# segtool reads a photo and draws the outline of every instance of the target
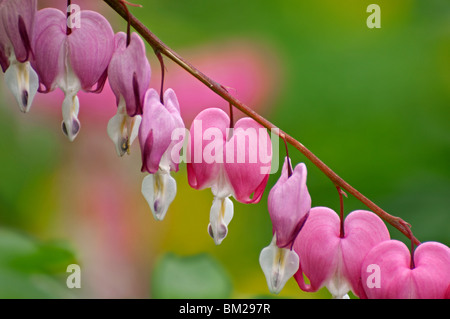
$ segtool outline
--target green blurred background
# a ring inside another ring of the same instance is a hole
[[[259,86],[245,101],[278,126],[298,139],[348,182],[388,212],[409,222],[416,237],[421,241],[438,241],[450,246],[450,2],[446,0],[377,0],[381,10],[381,29],[369,29],[366,24],[368,1],[231,0],[225,1],[184,0],[158,1],[140,1],[144,7],[129,9],[160,38],[177,52],[199,61],[224,50],[223,43],[242,43],[251,48],[254,59],[263,62],[254,77]],[[140,151],[135,144],[130,156],[118,159],[106,133],[106,122],[115,112],[114,100],[99,97],[94,108],[103,103],[105,113],[81,113],[82,131],[72,144],[60,132],[62,98],[37,102],[26,116],[20,112],[2,82],[0,112],[0,298],[166,298],[240,298],[271,297],[258,261],[260,251],[271,242],[272,232],[266,204],[268,191],[279,175],[273,174],[261,202],[252,206],[235,203],[235,212],[227,238],[217,247],[206,231],[212,197],[210,190],[196,191],[188,187],[185,164],[177,174],[178,194],[164,221],[156,222],[141,194]],[[339,199],[332,183],[297,151],[290,147],[290,154],[294,162],[305,162],[308,168],[308,185],[314,206],[328,206],[338,211]],[[292,278],[277,298],[330,298],[325,288],[316,293],[303,293]],[[101,1],[78,1],[82,8],[97,9],[108,17],[115,31],[125,30],[125,24]],[[66,266],[72,263],[80,264],[82,271],[82,289],[66,289]],[[159,83],[158,63],[147,45],[154,83]],[[350,196],[345,202],[345,213],[366,207]],[[167,83],[179,67],[167,61]],[[391,237],[408,243],[401,233],[389,226]],[[236,44],[223,54],[240,56],[240,47]],[[214,63],[226,70],[227,64],[218,58]],[[42,8],[52,1],[39,1]],[[220,83],[232,88],[234,83]]]

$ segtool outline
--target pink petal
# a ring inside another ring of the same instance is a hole
[[[64,44],[66,39],[66,17],[61,11],[51,8],[39,10],[36,15],[36,21],[33,39],[34,58],[31,61],[33,67],[38,74],[40,82],[44,85],[46,92],[51,91],[55,88],[57,77],[64,74],[65,68]]]
[[[68,54],[71,66],[74,72],[79,79],[83,90],[88,91],[93,90],[93,87],[104,75],[106,71],[114,50],[114,33],[108,21],[101,15],[95,12],[86,10],[80,12],[81,18],[80,28],[73,28],[71,33],[67,38],[69,49]]]
[[[282,248],[290,245],[297,235],[304,222],[311,207],[311,199],[306,184],[307,172],[305,163],[301,163],[296,166],[291,177],[288,178],[288,161],[290,166],[290,160],[286,157],[280,178],[271,190],[268,197],[268,208],[273,227],[273,231],[277,236],[277,246]]]
[[[410,265],[411,258],[409,250],[405,244],[396,240],[389,240],[381,243],[374,247],[367,255],[361,267],[361,275],[363,283],[367,283],[370,275],[366,270],[369,265],[378,265],[381,282],[379,288],[369,286],[368,284],[364,285],[364,289],[368,298],[377,299],[388,299],[423,298],[427,299],[444,298],[450,281],[450,276],[448,272],[450,261],[450,249],[446,246],[442,244],[434,242],[428,242],[420,244],[416,249],[414,255],[414,261],[415,267],[411,270]]]
[[[174,122],[175,128],[181,131],[178,136],[172,135],[172,141],[167,150],[170,154],[170,166],[171,170],[176,172],[179,168],[180,158],[180,149],[176,149],[176,147],[179,143],[181,147],[185,137],[185,126],[180,114],[180,108],[178,100],[176,95],[173,89],[169,88],[164,93],[164,105],[171,116]],[[172,134],[176,134],[173,131]]]
[[[411,290],[410,265],[410,253],[408,248],[402,242],[395,240],[389,240],[381,243],[374,247],[366,256],[361,267],[361,275],[364,289],[368,298],[375,299],[395,298],[398,296],[401,298],[407,298]],[[368,280],[372,273],[368,271],[370,265],[375,265],[380,267],[380,283],[379,287],[373,287],[369,288]],[[405,284],[400,285],[397,283],[401,281]]]
[[[363,293],[363,289],[359,274],[360,274],[361,265],[367,253],[376,245],[380,242],[391,239],[386,225],[378,216],[371,212],[363,210],[358,210],[350,213],[346,218],[344,222],[344,228],[345,232],[344,237],[341,241],[343,259],[345,266],[345,275],[351,283],[354,293],[359,296]]]
[[[426,242],[419,245],[414,252],[414,259],[415,267],[412,271],[414,275],[418,298],[430,299],[431,298],[437,298],[441,299],[445,297],[447,288],[450,283],[450,248],[438,242]]]
[[[339,235],[340,221],[338,215],[331,209],[324,207],[315,207],[310,210],[309,216],[294,243],[294,249],[300,257],[300,269],[294,276],[301,289],[307,291],[316,291],[321,288],[324,282],[332,275],[338,261],[340,240]],[[310,281],[310,285],[304,284],[303,271]]]
[[[142,159],[142,171],[146,171],[153,174],[158,170],[161,159],[164,153],[165,153],[172,141],[171,139],[172,131],[176,128],[176,124],[171,115],[160,101],[158,93],[153,89],[149,89],[146,94],[144,100],[144,111],[139,132],[139,139],[141,147]]]
[[[333,210],[323,207],[311,208],[307,221],[294,242],[294,248],[300,257],[300,268],[295,277],[301,289],[308,291],[315,291],[325,285],[338,281],[350,283],[352,291],[358,296],[363,295],[360,277],[361,264],[368,252],[378,243],[389,239],[389,233],[383,221],[376,215],[371,212],[361,210],[351,212],[344,221],[344,237],[340,238],[340,220],[338,216]],[[311,282],[310,286],[304,285],[302,270]]]
[[[29,59],[31,39],[33,34],[34,21],[37,8],[37,0],[5,0],[0,5],[0,19],[6,33],[13,47],[16,58],[19,62],[24,62]]]
[[[212,186],[222,167],[222,164],[212,161],[208,158],[204,158],[204,152],[206,147],[212,147],[217,146],[217,148],[222,150],[227,132],[226,129],[230,125],[230,120],[227,114],[222,110],[215,108],[208,108],[197,115],[192,124],[190,130],[190,141],[188,147],[188,159],[187,168],[189,185],[196,189],[204,189]],[[214,137],[210,140],[205,138],[205,132],[216,132],[222,136],[217,141]],[[223,154],[219,154],[221,160],[223,163]]]
[[[260,201],[269,177],[270,167],[271,163],[263,163],[261,160],[261,153],[272,155],[271,141],[266,129],[251,118],[241,118],[234,126],[233,135],[227,142],[225,147],[226,159],[224,165],[228,178],[234,191],[233,195],[239,202],[246,203],[256,203]]]
[[[132,33],[129,46],[127,47],[126,41],[127,34],[120,32],[115,35],[115,50],[108,68],[108,76],[110,85],[115,95],[118,103],[121,95],[125,98],[128,116],[133,116],[137,114],[142,114],[142,106],[144,97],[150,83],[151,71],[149,63],[146,56],[145,44],[137,33]]]

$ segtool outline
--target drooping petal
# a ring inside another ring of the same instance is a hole
[[[397,240],[391,240],[382,242],[376,246],[368,253],[363,262],[361,268],[361,275],[364,289],[368,299],[440,299],[445,298],[446,291],[450,282],[450,275],[448,271],[450,263],[450,248],[440,243],[434,242],[426,242],[419,245],[414,252],[414,268],[411,270],[411,255],[407,246],[403,243]],[[379,286],[370,285],[372,275],[379,275]],[[372,265],[378,266],[378,273],[374,274],[368,271]]]
[[[36,71],[39,77],[40,82],[44,87],[43,91],[48,92],[54,90],[57,85],[58,78],[64,77],[66,66],[66,52],[66,16],[59,10],[52,8],[45,8],[37,12],[36,17],[36,21],[33,40],[34,55],[31,61],[33,67]]]
[[[155,219],[160,221],[164,219],[170,205],[173,201],[176,195],[177,188],[175,179],[171,176],[169,172],[159,170],[154,174],[150,174],[145,177],[142,184],[142,193],[144,197],[147,201],[149,205],[153,215]]]
[[[81,88],[86,91],[93,91],[94,84],[98,86],[105,83],[98,83],[102,79],[106,80],[105,75],[114,50],[114,33],[110,24],[103,16],[96,12],[87,10],[80,11],[80,28],[73,28],[71,33],[67,36],[68,52],[68,59],[74,72],[79,79],[81,84]]]
[[[5,32],[8,37],[17,60],[22,63],[28,61],[31,53],[31,46],[34,24],[35,26],[35,16],[37,9],[37,0],[5,0],[0,5],[0,20],[3,26]]]
[[[307,291],[316,291],[321,288],[324,282],[333,275],[335,269],[338,263],[339,229],[340,220],[337,214],[331,209],[324,207],[315,207],[310,210],[310,214],[301,231],[294,242],[294,249],[299,256],[302,271],[297,272],[294,277],[300,285],[303,280],[303,272],[310,279],[310,289]]]
[[[188,145],[188,159],[187,168],[189,185],[193,188],[198,190],[211,187],[216,183],[216,178],[219,174],[222,168],[223,158],[223,148],[227,133],[226,130],[230,124],[230,120],[227,114],[220,109],[214,108],[208,108],[199,113],[192,123],[190,130],[190,141]]]
[[[441,243],[435,242],[424,242],[417,247],[414,252],[414,259],[415,267],[413,270],[417,291],[418,297],[423,299],[438,298],[445,298],[446,288],[450,283],[450,274],[449,270],[450,264],[450,248]]]
[[[272,154],[272,145],[267,130],[251,118],[241,118],[234,126],[233,135],[227,142],[225,147],[226,159],[224,165],[227,175],[234,191],[233,195],[239,202],[246,203],[255,203],[259,202],[265,189],[268,180],[271,163],[262,163],[260,153]]]
[[[37,74],[32,68],[29,62],[21,63],[17,62],[13,62],[5,72],[5,81],[18,103],[19,107],[22,112],[28,112],[30,108],[35,95],[37,92],[39,85],[39,79]]]
[[[223,198],[219,197],[214,197],[213,203],[210,212],[210,222],[208,226],[208,232],[213,239],[216,245],[219,245],[228,234],[228,226],[233,216],[233,202],[227,197]]]
[[[137,33],[132,33],[128,47],[127,44],[127,34],[120,32],[115,35],[115,50],[108,67],[108,77],[111,88],[115,95],[118,103],[121,96],[125,99],[127,112],[129,116],[134,116],[137,114],[142,114],[142,106],[145,94],[149,86],[151,74],[151,68],[146,56],[145,44]]]
[[[144,104],[144,110],[139,131],[139,139],[141,148],[142,160],[142,171],[146,171],[152,174],[156,172],[159,168],[160,162],[163,155],[168,149],[172,142],[171,138],[173,130],[177,127],[173,118],[166,108],[161,104],[158,93],[153,89],[149,89],[145,95]]]
[[[179,104],[178,99],[173,89],[169,88],[164,92],[164,105],[172,117],[176,129],[178,133],[174,131],[172,132],[171,143],[168,148],[167,153],[167,161],[171,171],[177,172],[179,170],[180,156],[180,149],[177,148],[178,145],[182,146],[186,135],[185,125],[180,113],[180,108]]]
[[[288,165],[291,165],[290,160],[286,157],[282,170],[281,176],[268,195],[268,208],[273,227],[273,232],[277,234],[277,243],[278,247],[286,247],[292,243],[303,225],[311,208],[311,198],[306,185],[307,172],[305,163],[298,164],[290,177],[288,177]]]
[[[381,242],[389,240],[390,236],[387,228],[383,221],[378,216],[371,212],[363,210],[358,210],[350,213],[345,219],[344,224],[345,235],[341,242],[341,246],[345,268],[344,276],[349,279],[353,292],[358,296],[363,293],[363,289],[360,277],[358,274],[361,268],[361,265],[366,254],[376,245]]]
[[[274,294],[278,294],[284,287],[286,283],[297,271],[299,267],[299,258],[296,252],[292,250],[284,248],[279,248],[276,243],[277,241],[275,233],[269,246],[264,248],[261,252],[259,259],[260,265],[265,275],[269,291]]]
[[[334,211],[325,207],[316,207],[311,209],[307,220],[294,243],[294,248],[300,258],[300,271],[294,275],[301,288],[310,291],[315,291],[324,286],[337,298],[344,296],[350,288],[358,296],[363,295],[360,277],[361,264],[368,252],[377,244],[390,238],[388,230],[382,220],[372,212],[360,210],[350,213],[344,221],[344,236],[340,238],[340,219]],[[310,286],[305,285],[303,278],[303,273],[310,279]]]

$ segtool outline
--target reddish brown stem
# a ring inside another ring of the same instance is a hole
[[[346,193],[339,187],[341,186],[336,186],[339,195],[340,207],[340,238],[344,238],[345,237],[344,224],[344,209],[343,196],[347,197]]]
[[[164,90],[165,72],[165,67],[163,57],[159,51],[155,50],[155,54],[158,59],[159,62],[161,67],[161,76],[160,95],[160,100],[161,104],[164,104]]]
[[[69,18],[71,14],[72,13],[68,10],[71,5],[71,0],[67,0],[67,10],[66,8],[67,12],[66,14],[67,18],[67,21],[69,21]],[[69,23],[67,23],[66,30],[66,35],[70,35],[72,31],[72,30],[69,25]]]
[[[289,158],[288,143],[287,145],[286,139],[283,139],[285,147],[287,161],[288,171],[288,177],[291,177],[293,173],[292,170],[290,156]]]
[[[266,128],[275,132],[288,143],[292,145],[306,157],[336,185],[345,190],[356,198],[381,218],[397,229],[410,239],[410,225],[398,217],[390,215],[340,177],[314,154],[301,143],[291,136],[279,129],[273,124],[233,96],[221,85],[204,74],[166,45],[143,24],[137,18],[130,14],[131,24],[138,33],[152,46],[155,51],[158,51],[166,56],[204,84],[211,90],[234,106],[248,116]],[[120,0],[104,0],[109,6],[125,19],[127,19],[126,13],[120,4]],[[412,235],[414,243],[419,244],[420,242]]]

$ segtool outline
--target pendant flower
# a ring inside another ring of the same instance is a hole
[[[109,121],[107,130],[109,136],[116,146],[116,151],[119,156],[123,156],[127,152],[138,132],[141,119],[144,97],[149,86],[151,74],[151,68],[146,56],[146,52],[144,43],[137,33],[132,33],[130,37],[130,42],[127,46],[127,34],[120,32],[115,35],[115,50],[108,68],[108,77],[111,88],[116,97],[117,105],[117,114]]]
[[[294,249],[300,257],[300,266],[298,271],[294,276],[300,288],[308,292],[313,292],[325,286],[335,298],[346,298],[350,289],[358,296],[362,296],[364,292],[360,276],[362,262],[369,251],[379,243],[390,239],[389,233],[383,221],[372,212],[361,210],[351,212],[344,221],[344,234],[341,238],[340,229],[340,219],[334,211],[325,207],[315,207],[310,210],[308,219],[294,242]],[[309,278],[309,285],[304,282],[303,273]]]
[[[90,92],[100,92],[106,80],[108,66],[114,50],[114,33],[108,21],[101,15],[92,11],[80,11],[80,18],[79,28],[73,28],[67,33],[67,19],[65,14],[59,10],[52,8],[47,8],[38,11],[36,15],[35,31],[33,40],[34,56],[32,64],[38,75],[41,86],[40,91],[46,93],[58,87],[64,92],[65,96],[62,107],[63,122],[61,128],[70,141],[74,140],[80,130],[80,123],[78,119],[79,105],[77,94],[79,90]]]
[[[306,185],[307,175],[306,165],[300,162],[293,171],[291,177],[288,172],[293,170],[289,159],[286,157],[280,178],[271,190],[268,197],[268,208],[273,227],[273,233],[277,233],[277,246],[281,248],[290,247],[292,244],[307,218],[311,207],[311,198]],[[288,165],[291,166],[289,171]]]
[[[180,150],[184,139],[185,127],[182,119],[180,115],[180,107],[175,92],[171,89],[167,89],[164,94],[164,104],[161,104],[159,94],[153,89],[148,89],[144,99],[142,120],[139,131],[139,139],[142,157],[142,172],[151,173],[145,177],[142,184],[142,193],[147,201],[156,220],[163,220],[171,203],[175,197],[177,188],[175,179],[170,175],[170,171],[178,171],[180,159]]]
[[[199,190],[207,188],[211,188],[214,198],[210,213],[210,222],[208,226],[208,232],[218,246],[228,233],[228,225],[233,216],[233,203],[228,197],[232,196],[241,203],[255,203],[259,202],[263,193],[268,180],[271,162],[272,150],[271,142],[268,133],[262,126],[252,119],[248,118],[243,118],[236,122],[233,130],[229,129],[230,125],[230,120],[227,114],[219,108],[209,108],[199,113],[191,125],[187,155],[188,161],[187,165],[188,181],[191,187]]]
[[[268,208],[273,227],[273,238],[271,244],[263,249],[261,252],[259,261],[266,278],[269,289],[271,293],[277,294],[281,291],[288,279],[296,273],[299,267],[299,258],[296,252],[292,250],[293,243],[308,217],[311,206],[311,198],[306,185],[307,170],[304,163],[298,164],[293,172],[290,159],[286,156],[280,178],[271,190],[268,197]],[[288,175],[292,172],[291,176]]]
[[[364,290],[367,298],[374,299],[443,299],[448,297],[448,290],[450,286],[450,248],[438,242],[425,242],[420,244],[413,252],[413,262],[411,262],[411,253],[405,244],[396,240],[390,240],[378,244],[369,252],[362,263],[361,274]],[[374,265],[378,268],[373,272],[367,271],[367,269],[372,269]]]
[[[15,97],[22,112],[28,112],[38,88],[39,84],[38,76],[31,66],[29,61],[33,53],[31,44],[32,40],[35,18],[37,4],[37,0],[2,0],[0,3],[0,65],[5,75],[5,80],[8,87]]]

